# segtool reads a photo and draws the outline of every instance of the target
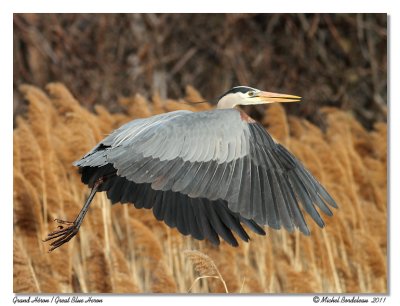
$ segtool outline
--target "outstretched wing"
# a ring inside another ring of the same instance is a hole
[[[309,173],[299,161],[282,146],[276,143],[260,124],[246,122],[237,109],[221,109],[211,111],[194,113],[186,111],[179,111],[155,116],[150,118],[135,120],[121,127],[108,136],[80,160],[74,164],[80,167],[95,167],[100,168],[111,164],[117,171],[117,175],[137,184],[145,184],[154,191],[178,193],[184,195],[188,202],[197,203],[189,199],[205,199],[213,203],[224,202],[233,213],[238,214],[242,220],[253,220],[260,225],[267,225],[277,229],[283,226],[290,231],[297,226],[303,233],[309,234],[300,206],[321,226],[325,225],[314,206],[318,206],[325,214],[332,215],[326,203],[336,208],[336,204],[319,182]]]
[[[251,162],[248,166],[249,170],[248,179],[240,191],[240,198],[246,199],[246,192],[251,194],[250,205],[243,205],[243,201],[239,200],[231,209],[237,211],[261,224],[267,224],[274,228],[280,228],[282,224],[290,232],[295,227],[299,228],[304,234],[310,234],[303,217],[300,206],[307,212],[320,227],[325,226],[323,221],[315,207],[316,206],[330,217],[332,213],[327,205],[337,208],[337,204],[325,189],[311,173],[284,147],[274,141],[261,124],[252,122],[249,126],[251,134],[250,148]]]

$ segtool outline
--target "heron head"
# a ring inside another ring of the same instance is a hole
[[[243,86],[234,87],[223,94],[219,99],[217,104],[217,108],[232,108],[238,105],[252,105],[273,103],[280,102],[299,102],[302,97],[292,95],[275,93],[263,91],[251,87]]]

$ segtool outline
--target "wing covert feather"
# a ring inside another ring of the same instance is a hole
[[[266,225],[278,230],[282,225],[290,231],[298,227],[305,235],[310,233],[301,210],[308,213],[319,226],[323,227],[324,223],[316,207],[329,216],[333,214],[328,206],[337,207],[335,201],[313,175],[285,148],[274,141],[261,124],[243,121],[239,111],[235,109],[224,109],[197,113],[178,111],[133,121],[116,130],[108,136],[80,160],[74,163],[80,167],[100,167],[110,164],[117,170],[117,174],[132,182],[149,184],[145,192],[163,191],[162,195],[154,196],[154,213],[157,219],[162,219],[172,227],[177,227],[183,233],[192,233],[199,239],[206,236],[217,242],[219,235],[235,246],[237,242],[226,226],[233,229],[243,239],[247,239],[241,228],[233,224],[236,219],[223,210],[213,210],[199,198],[215,201],[222,200],[232,212],[252,224]],[[134,187],[122,188],[122,183],[109,191],[113,194],[120,190],[121,195],[116,198],[123,202],[129,201]],[[169,191],[188,196],[190,202],[182,202],[180,196],[168,196]],[[173,212],[183,205],[187,205],[177,215]],[[142,205],[150,205],[149,201]]]

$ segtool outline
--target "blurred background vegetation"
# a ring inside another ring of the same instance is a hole
[[[14,14],[14,21],[14,172],[14,292],[110,292],[117,293],[170,292],[301,293],[387,293],[387,124],[387,14]],[[252,242],[233,249],[224,242],[218,247],[184,236],[155,219],[151,212],[124,205],[111,206],[104,193],[97,195],[78,236],[66,246],[49,255],[42,240],[49,231],[54,230],[54,218],[62,216],[71,220],[81,208],[87,193],[72,162],[89,150],[108,133],[127,121],[179,109],[198,111],[210,108],[207,104],[188,105],[179,102],[181,98],[191,101],[215,98],[229,88],[238,84],[254,86],[265,90],[302,95],[303,103],[247,108],[248,112],[262,123],[275,138],[294,152],[328,189],[340,205],[333,218],[325,218],[327,225],[323,231],[309,221],[312,237],[268,229],[268,237],[252,237]],[[208,267],[206,272],[221,279],[194,280],[203,274],[197,264]]]
[[[184,97],[185,86],[192,85],[207,99],[212,99],[231,87],[237,85],[247,85],[266,90],[301,95],[305,101],[299,105],[286,105],[288,113],[304,117],[323,127],[320,106],[334,106],[351,113],[369,130],[376,121],[386,121],[387,77],[387,14],[14,14],[14,115],[25,112],[26,104],[18,91],[18,86],[27,83],[41,87],[50,82],[57,81],[64,83],[84,106],[92,109],[95,104],[103,105],[112,112],[124,111],[117,101],[121,96],[132,96],[138,92],[148,98],[157,92],[162,99]],[[262,118],[263,109],[253,108],[249,110],[255,118]]]

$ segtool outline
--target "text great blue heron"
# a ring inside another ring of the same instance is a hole
[[[300,205],[321,228],[324,224],[315,206],[328,215],[333,215],[327,205],[337,207],[336,203],[324,188],[304,166],[283,146],[275,142],[262,125],[234,106],[242,105],[300,101],[300,97],[266,92],[246,86],[238,86],[224,93],[218,100],[217,109],[203,112],[175,111],[129,122],[110,134],[82,158],[74,163],[80,170],[82,181],[92,189],[87,201],[74,222],[56,219],[57,223],[69,225],[65,229],[61,224],[58,230],[50,233],[45,241],[52,240],[50,251],[64,244],[77,234],[91,202],[96,192],[106,191],[108,198],[113,202],[133,202],[136,208],[152,208],[155,217],[185,235],[189,235],[200,240],[207,239],[214,244],[219,244],[219,236],[233,246],[239,245],[233,232],[246,242],[250,238],[242,226],[243,223],[258,234],[265,235],[264,225],[277,229],[283,227],[290,231],[297,228],[306,235],[310,233],[301,211]]]

